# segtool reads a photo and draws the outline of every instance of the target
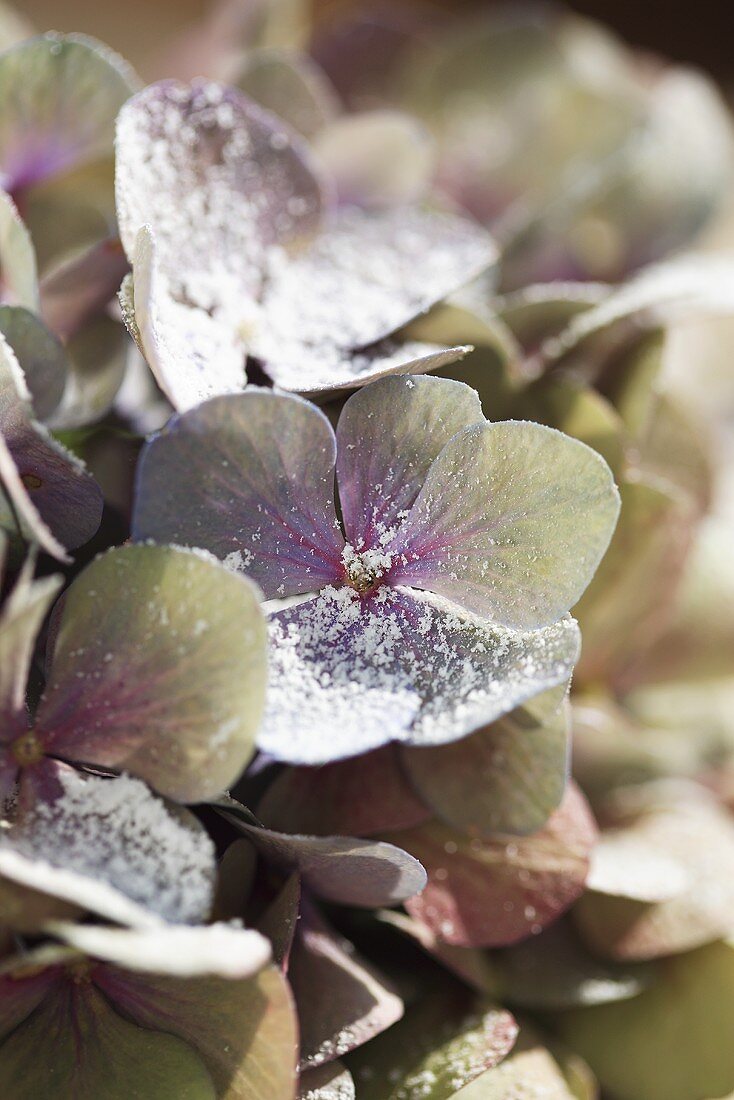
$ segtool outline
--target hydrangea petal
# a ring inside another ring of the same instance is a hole
[[[389,835],[392,841],[403,845],[426,865],[429,881],[423,893],[405,903],[409,913],[447,943],[462,946],[507,946],[538,932],[561,915],[582,893],[589,867],[590,854],[596,838],[596,827],[588,805],[578,789],[571,784],[560,807],[540,831],[525,838],[498,834],[491,839],[479,840],[435,822]]]
[[[270,827],[280,831],[328,835],[368,836],[421,824],[431,813],[414,794],[401,768],[396,746],[392,745],[355,758],[313,768],[287,768],[282,770],[269,787],[257,807],[258,816]]]
[[[119,114],[117,133],[117,198],[121,240],[131,261],[139,228],[149,224],[156,237],[161,272],[167,277],[172,298],[198,310],[223,309],[230,315],[234,327],[247,321],[246,306],[257,298],[270,252],[304,244],[319,227],[324,192],[307,147],[294,133],[236,89],[201,80],[188,85],[167,81],[152,85],[132,98]]]
[[[383,977],[356,952],[353,945],[333,931],[311,906],[302,915],[293,949],[288,973],[299,1012],[301,1044],[301,1069],[330,1062],[369,1041],[399,1020],[403,1013],[403,1003]]]
[[[447,346],[413,340],[403,341],[396,338],[388,338],[356,351],[338,348],[312,347],[304,345],[275,346],[270,350],[268,358],[262,360],[263,368],[277,387],[312,397],[322,402],[386,376],[397,374],[427,373],[447,367],[459,361],[473,349],[470,345]]]
[[[237,829],[246,835],[264,858],[281,867],[299,872],[305,886],[318,896],[342,904],[371,908],[394,905],[418,893],[425,885],[425,873],[418,862],[399,848],[389,844],[340,836],[315,836],[281,833],[252,824],[246,811],[233,800],[223,800],[217,804],[220,811]]]
[[[204,555],[166,547],[130,546],[111,550],[92,563],[67,590],[46,690],[37,715],[37,728],[48,750],[79,761],[122,769],[143,778],[164,795],[184,802],[210,797],[237,777],[252,753],[252,739],[263,705],[265,670],[264,626],[254,587]],[[102,616],[100,600],[108,610]]]
[[[0,614],[0,713],[6,722],[11,714],[20,715],[24,713],[27,681],[31,660],[39,631],[49,609],[63,582],[60,576],[47,577],[36,581],[32,580],[33,559],[31,558],[19,577],[14,588],[3,604]],[[5,741],[10,731],[4,727],[0,732],[0,742]]]
[[[16,356],[30,394],[35,415],[42,421],[48,420],[60,403],[64,392],[68,367],[68,361],[63,345],[35,314],[20,306],[0,306],[0,331]]]
[[[573,620],[566,618],[543,630],[524,633],[507,630],[463,611],[460,607],[433,595],[384,587],[364,601],[350,588],[326,588],[316,597],[271,617],[270,677],[266,712],[257,741],[261,750],[290,763],[318,764],[356,755],[395,740],[417,745],[441,744],[454,741],[493,721],[544,690],[567,681],[578,654],[578,631]]]
[[[529,834],[541,828],[562,800],[568,775],[570,748],[568,714],[562,703],[568,687],[562,685],[543,693],[487,727],[453,744],[429,748],[402,748],[402,763],[420,796],[445,823],[475,835],[486,836],[495,833]]]
[[[49,423],[53,430],[78,429],[100,420],[112,407],[125,379],[130,347],[125,330],[118,322],[105,315],[99,315],[86,322],[83,327],[70,338],[66,346],[68,361],[67,383],[61,404],[55,411]]]
[[[337,427],[337,476],[339,495],[347,538],[356,549],[384,546],[390,542],[392,529],[398,526],[415,501],[432,463],[449,440],[462,429],[485,421],[477,392],[462,383],[442,378],[406,376],[387,378],[373,384],[350,397],[342,410]]]
[[[10,196],[0,189],[0,291],[3,299],[33,310],[37,308],[39,303],[39,294],[36,255],[30,236]]]
[[[164,804],[141,781],[125,776],[110,778],[81,774],[65,765],[49,761],[60,788],[59,796],[49,802],[37,800],[8,825],[6,834],[15,851],[30,858],[42,859],[55,866],[104,883],[169,921],[194,923],[207,919],[212,909],[216,871],[214,845],[199,822],[189,812]]]
[[[193,1100],[215,1100],[216,1095],[211,1078],[202,1060],[188,1044],[169,1034],[138,1027],[121,1016],[90,982],[80,992],[71,980],[49,991],[42,1004],[3,1044],[0,1065],[0,1087],[4,1093],[25,1100],[41,1095],[80,1096],[106,1095],[111,1100],[126,1100],[135,1093],[171,1100],[185,1095]]]
[[[608,465],[589,447],[548,427],[527,422],[507,422],[470,427],[450,441],[433,463],[419,495],[395,540],[387,548],[394,563],[390,574],[395,583],[424,588],[448,597],[470,610],[516,630],[534,630],[554,622],[574,605],[591,579],[611,539],[619,510],[619,499]]]
[[[498,1064],[513,1047],[518,1031],[516,1022],[507,1011],[493,1007],[457,985],[451,985],[422,997],[406,1014],[403,1020],[376,1040],[356,1051],[349,1061],[361,1100],[452,1100],[464,1095],[474,1080],[482,1081],[487,1068]],[[503,1094],[503,1100],[509,1100],[510,1094]]]
[[[297,1021],[290,991],[285,978],[275,966],[268,966],[253,978],[237,980],[215,976],[184,979],[164,974],[159,975],[109,968],[98,982],[105,993],[140,1027],[166,1031],[181,1038],[201,1056],[215,1083],[217,1094],[231,1100],[292,1100],[297,1060]]]
[[[183,979],[194,979],[209,976],[238,980],[251,978],[264,968],[270,959],[270,947],[266,938],[256,931],[220,924],[195,927],[166,927],[141,929],[112,928],[97,925],[65,924],[56,921],[53,926],[54,935],[83,953],[138,973],[149,973]]]
[[[370,209],[420,201],[427,193],[433,176],[435,155],[429,131],[408,114],[392,109],[377,109],[356,113],[344,114],[325,125],[314,138],[314,148],[334,179],[338,198],[342,202]]]
[[[130,267],[118,237],[114,236],[96,242],[79,254],[66,259],[44,274],[40,287],[40,310],[45,324],[57,335],[66,339],[78,330],[85,321],[101,312],[114,297]]]
[[[136,77],[122,59],[100,43],[86,37],[51,33],[30,39],[0,55],[0,173],[5,189],[14,192],[110,154],[113,142],[115,117],[133,88]]]
[[[336,94],[325,75],[309,56],[293,50],[265,48],[249,51],[236,81],[238,87],[253,100],[276,115],[304,137],[311,139],[338,113],[339,105]]]
[[[300,1075],[298,1100],[356,1100],[356,1092],[353,1078],[349,1071],[339,1060],[306,1071]]]
[[[342,577],[342,539],[332,498],[336,446],[333,432],[325,416],[309,404],[295,397],[254,389],[242,395],[216,398],[172,420],[164,431],[147,445],[140,462],[133,528],[134,537],[206,548],[234,569],[244,571],[260,585],[267,599],[309,591]]]
[[[391,334],[487,268],[497,258],[494,243],[478,226],[454,216],[404,206],[371,215],[352,207],[342,210],[309,249],[291,261],[273,256],[253,351],[266,362],[279,357],[297,361],[298,347],[304,345],[317,354],[333,355],[334,350],[364,348]]]

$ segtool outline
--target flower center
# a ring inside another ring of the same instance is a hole
[[[44,754],[43,747],[35,732],[31,730],[21,735],[12,742],[10,748],[13,756],[17,763],[22,767],[29,766],[37,763],[43,759]]]
[[[378,587],[383,577],[389,570],[392,563],[391,555],[380,549],[371,549],[358,552],[347,542],[342,553],[342,561],[347,582],[359,595],[366,595]]]

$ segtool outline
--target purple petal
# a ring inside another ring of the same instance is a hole
[[[355,549],[388,545],[393,536],[392,529],[402,521],[418,495],[432,463],[449,440],[460,430],[485,420],[477,393],[464,384],[448,379],[406,376],[383,379],[353,395],[344,406],[337,428],[337,478],[346,534]]]
[[[207,548],[233,568],[247,572],[260,585],[267,599],[309,591],[341,579],[343,539],[338,527],[333,500],[333,485],[336,445],[333,432],[324,414],[299,398],[253,389],[241,395],[215,398],[177,418],[145,448],[140,462],[133,527],[134,538]]]
[[[310,358],[322,354],[333,360],[339,350],[365,348],[391,334],[479,274],[495,260],[496,252],[492,241],[481,228],[463,219],[410,207],[401,207],[377,214],[367,214],[355,208],[344,208],[305,253],[289,261],[275,255],[271,257],[269,279],[263,298],[263,312],[253,345],[253,352],[267,362],[279,359],[296,363],[304,346]]]
[[[353,945],[333,931],[309,905],[303,914],[292,952],[288,976],[292,985],[298,1009],[301,1032],[301,1068],[316,1066],[332,1061],[366,1042],[396,1022],[403,1015],[403,1003],[382,977],[358,955]]]
[[[320,897],[345,905],[374,908],[398,904],[420,892],[425,884],[425,873],[418,862],[394,845],[340,836],[321,837],[282,833],[266,829],[252,823],[246,810],[233,799],[224,798],[216,803],[219,812],[252,842],[264,859],[290,871],[298,870],[305,886]]]
[[[473,426],[453,438],[433,463],[420,492],[396,539],[386,548],[392,560],[391,581],[441,593],[471,611],[515,629],[532,631],[556,621],[575,604],[589,583],[609,543],[619,513],[619,496],[607,464],[592,448],[553,429],[532,422],[506,422]]]
[[[271,617],[270,677],[266,712],[258,740],[261,749],[279,759],[302,764],[324,763],[368,751],[393,740],[414,744],[438,744],[454,741],[496,719],[547,688],[567,681],[578,654],[578,632],[574,621],[566,618],[543,630],[524,633],[512,631],[472,615],[436,596],[385,587],[363,600],[350,588],[327,588],[316,597]]]

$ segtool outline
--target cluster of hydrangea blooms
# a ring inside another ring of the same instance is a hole
[[[288,0],[229,0],[157,53],[147,86],[112,50],[83,35],[38,34],[3,6],[0,29],[0,1095],[225,1100],[595,1100],[712,1100],[734,1092],[729,1022],[734,1012],[734,724],[734,583],[727,481],[716,476],[734,402],[714,350],[732,338],[713,317],[734,313],[734,257],[682,251],[722,203],[734,166],[730,118],[707,79],[679,68],[650,69],[599,28],[554,9],[502,10],[467,20],[369,3],[315,26]],[[711,380],[707,425],[694,412],[698,370]]]

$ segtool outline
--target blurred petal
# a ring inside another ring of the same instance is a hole
[[[419,892],[425,884],[425,873],[418,862],[398,847],[377,841],[360,840],[341,836],[321,837],[277,832],[254,825],[234,800],[225,800],[216,804],[222,814],[251,841],[264,858],[288,870],[298,870],[305,886],[318,896],[341,904],[371,908],[397,904]]]
[[[517,1024],[507,1011],[491,1007],[455,984],[423,997],[406,1014],[403,1020],[377,1040],[355,1052],[350,1061],[360,1100],[450,1100],[463,1094],[473,1080],[483,1080],[483,1071],[500,1062],[513,1047],[518,1031]],[[486,1093],[480,1091],[475,1095],[484,1097]],[[503,1100],[511,1095],[503,1094]]]
[[[38,307],[39,297],[36,256],[30,236],[10,196],[0,189],[0,291],[3,300],[34,310]]]
[[[30,394],[34,414],[41,421],[48,420],[61,402],[65,387],[68,369],[68,360],[63,345],[35,314],[20,306],[0,306],[0,331],[16,356]]]
[[[335,436],[324,414],[298,398],[254,389],[242,395],[214,399],[174,420],[147,445],[140,462],[133,532],[137,540],[153,539],[209,549],[233,569],[245,572],[259,584],[266,598],[309,591],[342,577],[341,553],[344,541],[338,528],[333,499],[333,474],[336,451]]]
[[[216,976],[183,978],[107,968],[98,981],[105,994],[141,1027],[165,1031],[182,1039],[200,1055],[214,1081],[217,1095],[232,1100],[292,1100],[297,1060],[297,1021],[289,986],[277,967],[269,966],[252,978],[236,980]]]
[[[473,835],[487,835],[498,832],[528,834],[540,829],[561,801],[566,787],[570,749],[567,711],[563,704],[567,688],[563,685],[543,693],[494,723],[458,742],[433,748],[402,748],[402,761],[412,783],[422,799],[443,822]]]
[[[137,1027],[117,1013],[90,982],[80,992],[70,979],[49,992],[41,1005],[3,1044],[0,1068],[0,1087],[7,1094],[25,1100],[41,1095],[91,1096],[104,1094],[111,1100],[126,1100],[136,1092],[169,1100],[185,1095],[195,1100],[216,1100],[211,1078],[203,1062],[189,1045],[174,1036]]]
[[[328,123],[314,137],[314,148],[334,180],[340,202],[367,208],[379,208],[420,201],[429,191],[434,169],[435,152],[429,131],[412,117],[397,110],[382,109],[341,115]]]
[[[5,190],[14,192],[110,154],[112,150],[115,116],[131,92],[136,78],[125,62],[108,48],[90,38],[50,33],[26,41],[0,55],[0,172]]]
[[[125,330],[118,322],[107,316],[101,315],[89,321],[70,338],[66,346],[68,361],[67,383],[62,401],[49,421],[53,430],[77,429],[98,421],[111,409],[124,380],[130,347]]]
[[[61,263],[44,275],[40,289],[40,310],[45,324],[58,336],[66,338],[78,331],[85,321],[101,312],[114,297],[130,268],[118,237],[110,237],[98,242],[74,257]]]
[[[427,377],[394,377],[379,381],[353,395],[344,405],[337,427],[337,482],[347,538],[357,550],[385,545],[390,541],[392,529],[399,524],[416,499],[432,463],[449,440],[462,429],[484,421],[478,396],[474,390],[454,380]]]
[[[551,429],[531,423],[509,422],[471,426],[448,442],[431,467],[405,523],[387,550],[395,563],[390,573],[395,583],[424,588],[456,600],[461,606],[517,630],[535,630],[554,622],[574,605],[589,583],[610,541],[619,511],[619,498],[607,464],[590,448]]]
[[[280,831],[326,835],[369,836],[377,833],[411,827],[427,819],[431,813],[416,797],[402,771],[396,746],[386,746],[370,753],[347,760],[312,768],[284,768],[276,777],[257,807],[258,814],[267,825]]]
[[[307,54],[287,49],[252,49],[245,57],[242,68],[235,83],[244,93],[261,106],[272,112],[304,137],[311,139],[334,118],[339,109],[338,99],[326,76]]]
[[[446,942],[462,946],[506,946],[538,933],[562,914],[582,893],[589,866],[589,857],[596,838],[596,825],[585,800],[576,787],[570,785],[561,805],[541,831],[528,837],[500,835],[482,841],[435,822],[390,835],[390,840],[403,845],[427,867],[429,883],[421,895],[405,903],[410,914]]]
[[[145,929],[122,929],[96,925],[64,924],[57,922],[52,926],[54,935],[83,953],[138,973],[163,975],[183,979],[194,979],[209,976],[233,980],[251,978],[264,968],[270,959],[270,948],[267,940],[256,931],[223,924],[195,927],[165,927]]]
[[[389,335],[470,280],[495,261],[495,244],[479,227],[457,217],[425,211],[415,207],[402,207],[371,216],[354,208],[343,209],[309,249],[291,261],[272,262],[263,300],[263,310],[252,351],[266,362],[282,359],[298,362],[298,348],[305,345],[309,356],[323,355],[332,360],[336,351],[366,347]],[[334,384],[345,380],[335,375]]]
[[[351,943],[339,936],[310,907],[301,917],[291,957],[288,976],[292,985],[299,1015],[301,1046],[301,1067],[305,1068],[330,1062],[369,1041],[399,1020],[403,1012],[403,1003],[383,977],[361,958]]]
[[[648,1100],[688,1100],[692,1097],[722,1097],[734,1090],[734,1049],[730,1040],[734,1014],[734,944],[726,941],[659,961],[657,981],[631,1001],[573,1010],[555,1017],[564,1040],[586,1059],[603,1086],[612,1095],[638,1097]]]
[[[89,565],[67,591],[46,690],[37,715],[37,729],[48,750],[84,762],[124,769],[144,779],[163,794],[184,802],[207,798],[235,780],[252,753],[252,738],[262,710],[265,674],[264,625],[253,586],[200,555],[168,547],[130,546],[111,550]]]
[[[467,613],[437,596],[384,587],[363,600],[350,588],[327,588],[316,597],[271,617],[270,676],[266,714],[258,738],[259,748],[278,759],[301,764],[324,763],[365,752],[394,740],[423,746],[455,741],[503,715],[545,689],[567,681],[578,653],[578,634],[574,620],[564,619],[542,631],[523,633],[510,631]]]
[[[26,567],[20,575],[14,588],[3,604],[0,613],[0,713],[3,717],[3,723],[10,725],[10,715],[24,716],[27,678],[38,634],[47,613],[63,582],[58,575],[32,581],[33,559],[30,559],[30,568]],[[8,740],[9,728],[2,728],[0,732],[0,742]]]

